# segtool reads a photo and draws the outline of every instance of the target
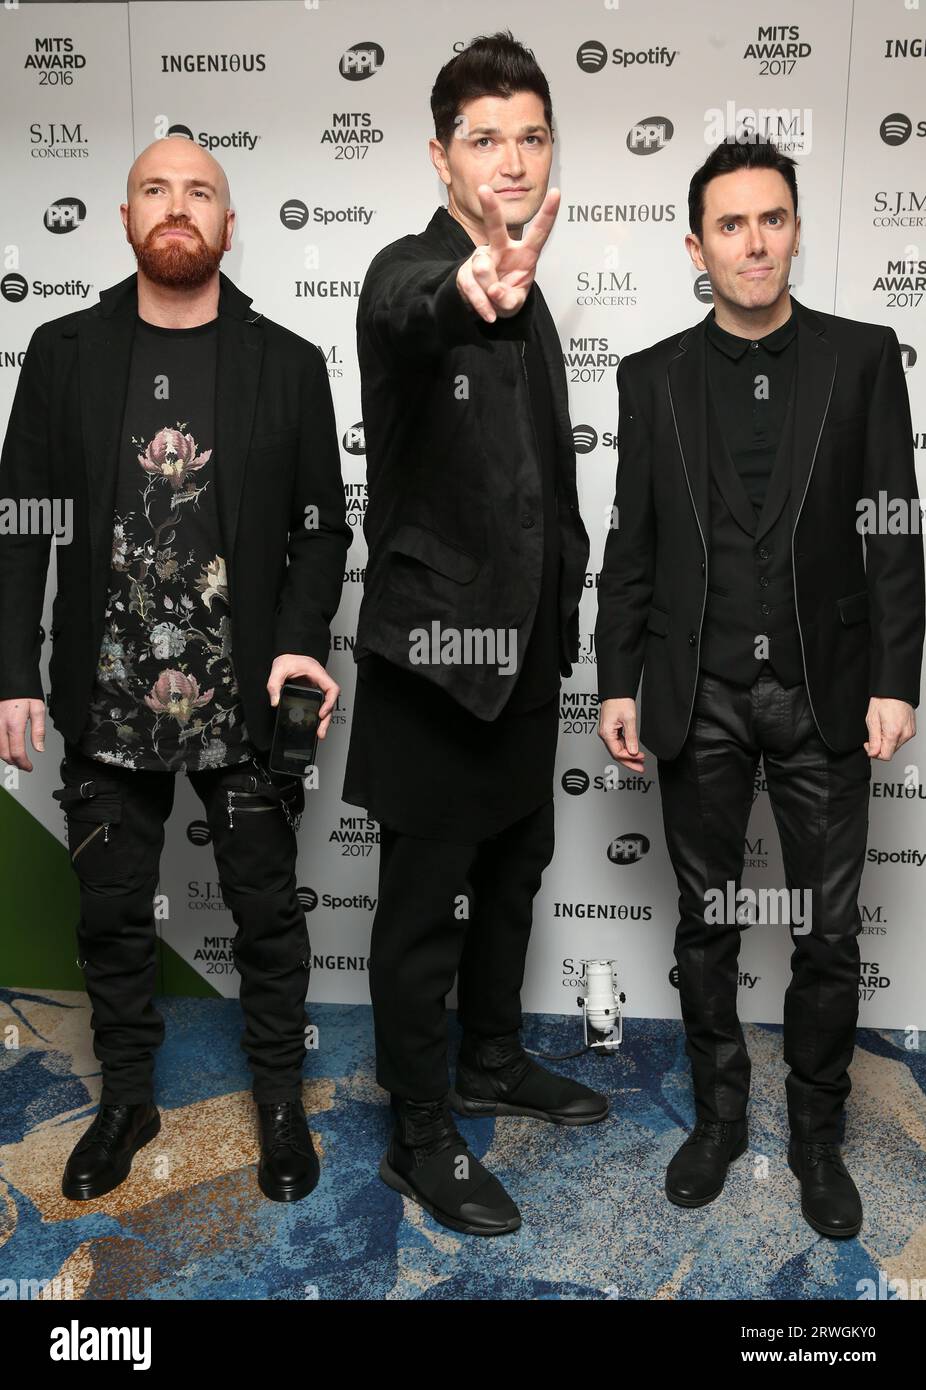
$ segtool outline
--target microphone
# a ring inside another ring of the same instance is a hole
[[[555,1055],[524,1048],[529,1054],[551,1061],[571,1060],[589,1051],[597,1051],[599,1055],[613,1053],[622,1043],[622,1004],[626,1002],[626,995],[618,988],[617,963],[612,960],[583,960],[579,962],[585,969],[579,983],[587,992],[577,999],[578,1006],[583,1008],[584,1047],[577,1051],[565,1054]]]
[[[577,999],[578,1006],[583,1008],[583,1021],[586,1046],[606,1050],[616,1049],[622,1042],[622,1005],[625,1001],[625,994],[618,988],[616,961],[595,959],[581,961],[586,971],[581,983],[587,988],[585,994]],[[589,1029],[598,1036],[589,1037]]]

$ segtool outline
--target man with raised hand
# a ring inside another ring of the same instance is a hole
[[[364,280],[357,321],[369,492],[365,529],[369,555],[355,651],[359,674],[343,798],[366,809],[381,825],[378,904],[373,924],[370,967],[379,1083],[390,1092],[396,1127],[380,1169],[383,1179],[453,1230],[489,1236],[517,1229],[521,1216],[502,1186],[469,1150],[450,1116],[526,1115],[564,1124],[588,1124],[607,1115],[607,1099],[538,1065],[520,1046],[520,996],[536,891],[553,852],[553,776],[560,679],[577,655],[578,610],[589,546],[579,514],[565,372],[558,335],[533,274],[558,208],[559,192],[546,193],[552,155],[552,115],[548,83],[528,50],[505,33],[477,39],[442,68],[430,97],[436,132],[429,153],[449,196],[422,233],[400,238],[376,255]],[[454,1089],[448,1092],[445,1000],[456,978],[463,1036]]]
[[[261,1143],[258,1183],[271,1200],[296,1201],[317,1185],[319,1169],[302,1103],[309,945],[295,881],[296,829],[305,798],[301,779],[271,773],[267,761],[281,686],[297,676],[323,690],[319,734],[325,737],[339,688],[324,668],[349,539],[333,407],[324,357],[317,347],[250,308],[251,300],[218,270],[235,224],[226,175],[211,155],[182,135],[148,145],[130,169],[121,215],[138,271],[100,294],[100,303],[38,327],[26,353],[0,462],[0,494],[64,500],[74,508],[73,542],[56,548],[58,589],[52,611],[49,712],[65,743],[56,796],[66,813],[68,845],[81,892],[77,939],[102,1077],[101,1108],[67,1161],[61,1188],[74,1201],[100,1197],[128,1177],[134,1155],[161,1127],[154,1096],[154,1055],[165,1033],[155,1002],[159,958],[153,900],[177,772],[185,772],[204,805],[222,893],[237,928],[233,943]],[[0,758],[32,772],[24,737],[43,752],[45,707],[38,665],[50,534],[0,536]]]

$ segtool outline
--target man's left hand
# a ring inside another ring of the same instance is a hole
[[[914,710],[910,704],[901,700],[872,696],[870,700],[866,721],[870,739],[863,744],[868,757],[887,761],[891,759],[896,750],[915,735],[916,729]]]
[[[324,699],[319,709],[318,738],[325,739],[331,715],[341,688],[328,674],[323,666],[314,659],[306,656],[294,654],[283,654],[275,657],[266,687],[273,707],[278,704],[282,685],[288,680],[299,677],[306,677],[310,683],[324,692]]]

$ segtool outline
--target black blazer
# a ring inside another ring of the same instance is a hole
[[[568,676],[578,651],[578,609],[589,551],[588,535],[579,515],[575,459],[562,351],[555,326],[536,281],[518,314],[488,325],[463,303],[454,283],[458,269],[476,248],[464,228],[441,206],[421,234],[404,236],[378,253],[367,270],[358,306],[357,332],[367,464],[368,504],[364,527],[369,553],[354,658],[373,652],[437,684],[477,717],[491,721],[502,711],[515,682],[491,664],[416,665],[409,662],[410,630],[416,627],[518,629],[518,651],[525,647],[539,599],[543,549],[541,474],[523,355],[524,339],[537,327],[554,408],[557,452],[556,468],[561,566],[559,594],[561,671]]]
[[[258,749],[269,748],[275,715],[265,688],[274,656],[292,651],[326,663],[330,642],[329,626],[339,603],[350,531],[347,526],[337,433],[325,360],[319,348],[248,308],[251,301],[220,272],[215,424],[217,505],[229,587],[232,651],[249,735]],[[0,496],[69,499],[74,503],[72,543],[57,546],[58,587],[52,610],[49,713],[62,736],[75,743],[82,732],[101,643],[112,550],[112,528],[121,432],[137,306],[135,274],[101,293],[98,304],[45,323],[34,332],[23,363],[0,461]],[[39,666],[44,633],[41,627],[50,535],[0,536],[0,698],[43,698]],[[307,529],[305,508],[318,507],[318,527]]]
[[[869,534],[865,559],[857,502],[883,492],[909,503],[917,494],[909,403],[896,333],[890,328],[808,310],[791,297],[798,328],[795,434],[790,493],[792,570],[806,684],[820,736],[834,751],[850,751],[868,738],[865,716],[871,695],[918,703],[924,630],[924,560],[921,534]],[[643,672],[641,741],[660,758],[676,757],[687,735],[696,688],[701,632],[709,575],[709,467],[706,436],[705,318],[697,326],[624,358],[619,367],[618,466],[615,499],[617,525],[609,531],[599,585],[596,636],[600,699],[635,696]]]

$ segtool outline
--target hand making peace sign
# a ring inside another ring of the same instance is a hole
[[[477,189],[489,243],[478,247],[458,271],[456,281],[459,292],[466,303],[488,323],[494,322],[497,316],[510,317],[520,310],[532,285],[539,255],[553,226],[560,202],[560,190],[550,188],[542,205],[520,240],[510,238],[499,198],[489,185],[482,184]]]

